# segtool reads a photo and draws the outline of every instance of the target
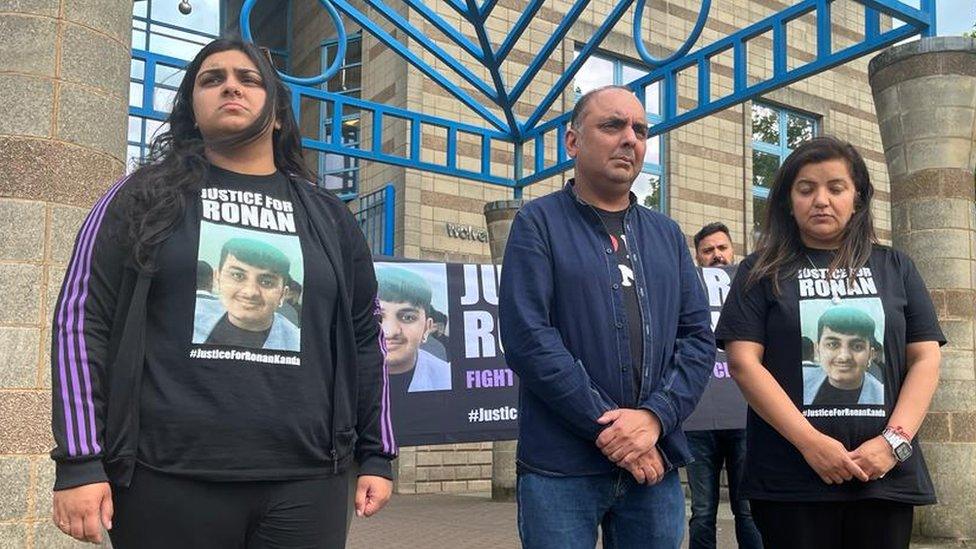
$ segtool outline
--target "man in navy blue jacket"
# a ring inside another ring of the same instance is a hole
[[[575,176],[562,190],[526,204],[514,219],[505,253],[500,292],[500,329],[508,364],[520,377],[518,472],[519,533],[525,548],[594,548],[600,525],[606,547],[679,548],[684,528],[684,499],[676,469],[691,460],[681,424],[695,407],[713,367],[715,350],[706,298],[680,228],[667,217],[637,205],[630,188],[641,170],[649,130],[643,106],[628,89],[613,86],[592,91],[578,100],[564,141],[569,154],[576,159]]]

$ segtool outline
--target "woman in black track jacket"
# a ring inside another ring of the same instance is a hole
[[[345,544],[350,476],[357,469],[356,513],[368,517],[383,507],[391,492],[391,460],[397,455],[390,418],[385,355],[377,314],[376,287],[370,252],[353,216],[337,197],[309,182],[315,179],[304,164],[289,92],[268,59],[254,45],[220,38],[206,46],[187,67],[165,131],[154,140],[148,162],[116,184],[98,201],[81,227],[54,313],[52,340],[53,426],[57,469],[53,519],[62,531],[80,540],[100,541],[105,526],[115,547],[340,547]]]

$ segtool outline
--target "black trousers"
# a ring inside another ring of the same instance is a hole
[[[782,502],[758,500],[750,500],[754,520],[762,536],[764,549],[907,549],[911,538],[914,507],[909,504],[873,499],[845,502]]]
[[[285,549],[342,549],[346,543],[349,473],[332,477],[285,481],[231,482],[203,481],[160,473],[141,467],[137,467],[130,486],[126,488],[112,487],[115,516],[110,536],[115,549]]]

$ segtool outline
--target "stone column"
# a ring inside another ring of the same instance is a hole
[[[80,546],[56,529],[50,519],[53,464],[47,454],[53,445],[50,433],[50,380],[49,347],[52,310],[78,228],[96,198],[123,172],[125,152],[132,0],[69,1],[65,0],[0,0],[0,271],[0,487],[0,547],[52,548]]]
[[[891,183],[892,244],[912,255],[932,295],[948,344],[943,349],[940,384],[920,434],[923,451],[936,488],[940,504],[917,509],[916,533],[928,538],[976,539],[976,422],[976,369],[974,365],[974,321],[976,317],[976,208],[974,202],[974,165],[976,161],[976,40],[958,37],[928,38],[888,49],[870,62],[869,71]]]
[[[485,205],[484,209],[489,235],[489,243],[493,262],[497,264],[502,262],[505,247],[514,217],[523,204],[524,200],[505,200],[490,202]],[[515,497],[516,468],[515,470],[516,441],[497,441],[493,443],[492,456],[492,499],[502,501],[513,501]]]

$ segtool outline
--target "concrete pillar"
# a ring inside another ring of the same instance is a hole
[[[921,40],[889,49],[870,61],[869,71],[891,183],[892,225],[892,244],[912,255],[929,289],[948,340],[943,352],[940,385],[920,434],[923,450],[937,493],[940,504],[917,509],[916,533],[929,538],[976,539],[976,418],[976,369],[974,365],[974,321],[976,317],[976,208],[974,204],[974,169],[976,152],[976,40],[959,37],[941,37]]]
[[[516,441],[495,441],[492,447],[492,499],[502,501],[510,501],[515,499],[516,467],[515,462],[517,445]],[[525,202],[521,200],[505,200],[486,203],[484,209],[489,235],[489,243],[493,262],[497,264],[501,263],[512,223],[515,215]]]
[[[54,548],[80,546],[55,528],[50,519],[53,464],[47,455],[53,444],[50,432],[50,380],[49,351],[51,312],[78,228],[96,198],[124,171],[132,0],[69,1],[65,0],[0,1],[0,243],[0,472],[0,547]]]

